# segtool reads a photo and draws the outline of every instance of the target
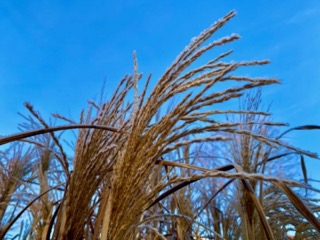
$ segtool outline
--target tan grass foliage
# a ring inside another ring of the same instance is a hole
[[[235,224],[229,219],[215,221],[213,227],[196,220],[202,215],[197,211],[206,212],[214,198],[208,198],[205,207],[196,208],[194,202],[197,197],[190,184],[203,179],[240,179],[246,198],[252,202],[253,214],[258,214],[266,239],[275,239],[272,227],[269,223],[262,201],[256,194],[255,183],[260,182],[271,183],[283,192],[315,229],[320,230],[320,224],[309,208],[288,186],[306,186],[293,180],[285,180],[259,172],[249,171],[250,166],[243,162],[234,162],[229,165],[213,167],[200,165],[191,161],[191,146],[198,144],[232,141],[234,136],[240,137],[242,141],[254,141],[265,149],[283,148],[312,157],[316,156],[259,132],[252,131],[254,126],[282,126],[283,124],[270,121],[262,122],[253,117],[245,122],[220,121],[219,114],[234,114],[244,116],[267,116],[268,114],[258,109],[222,110],[216,109],[223,103],[240,97],[244,92],[261,86],[278,83],[278,79],[268,78],[253,78],[235,75],[238,68],[268,64],[266,60],[260,61],[230,62],[225,60],[233,51],[227,51],[202,66],[198,66],[196,60],[210,50],[238,39],[238,35],[233,34],[208,43],[213,34],[235,16],[236,12],[232,11],[205,30],[190,42],[150,90],[151,75],[144,79],[139,72],[136,54],[133,54],[134,66],[133,74],[125,76],[121,81],[110,100],[99,104],[89,101],[89,109],[81,114],[79,124],[56,113],[55,117],[72,125],[53,127],[46,123],[30,104],[25,105],[37,121],[38,127],[34,127],[34,120],[28,119],[33,127],[24,132],[0,139],[0,145],[23,139],[34,146],[38,153],[36,159],[40,159],[32,175],[37,180],[39,193],[35,203],[28,201],[24,204],[30,208],[33,221],[29,236],[35,239],[174,239],[203,239],[202,231],[210,232],[217,239],[224,238],[228,239],[222,223]],[[14,180],[20,177],[7,177],[19,171],[14,167],[15,161],[11,160],[12,167],[8,170],[8,174],[2,176],[0,215],[2,217],[18,185]],[[79,129],[74,154],[70,160],[64,151],[63,146],[55,131]],[[251,218],[240,223],[247,226],[242,232],[243,239],[254,239],[254,223]],[[162,112],[174,97],[176,102],[164,115]],[[212,214],[214,220],[219,217],[218,201]],[[256,166],[260,160],[264,164],[269,160],[258,154]],[[172,161],[167,156],[180,156],[181,162]],[[226,88],[219,91],[214,90],[218,83]],[[50,192],[62,184],[63,188]],[[28,153],[23,156],[28,161]],[[30,187],[28,191],[37,191]],[[42,134],[48,138],[44,141]],[[232,86],[225,83],[232,82]],[[2,237],[7,233],[3,231]]]

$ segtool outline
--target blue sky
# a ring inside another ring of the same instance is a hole
[[[105,78],[108,93],[111,93],[115,85],[123,75],[132,72],[132,52],[136,49],[140,69],[145,74],[152,73],[155,81],[193,37],[232,9],[236,10],[238,14],[225,28],[218,32],[217,37],[237,32],[243,38],[229,46],[236,51],[232,58],[236,60],[270,59],[272,63],[268,66],[256,69],[249,69],[247,73],[256,76],[270,76],[280,78],[283,84],[266,88],[264,94],[264,105],[272,104],[271,110],[275,121],[289,122],[291,126],[306,124],[320,124],[320,99],[319,95],[320,75],[320,0],[283,0],[229,1],[201,0],[197,1],[185,0],[171,0],[153,1],[149,0],[121,1],[82,1],[3,0],[0,4],[0,92],[1,96],[0,107],[0,135],[15,133],[17,124],[22,121],[17,112],[26,113],[22,102],[29,101],[45,116],[55,112],[78,119],[79,111],[86,107],[86,101],[97,96]],[[290,141],[299,146],[317,152],[320,141],[320,132],[316,133],[295,133],[288,135]],[[207,57],[217,56],[213,53]]]

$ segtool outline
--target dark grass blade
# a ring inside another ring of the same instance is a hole
[[[302,214],[309,223],[313,225],[316,230],[320,233],[320,224],[319,220],[315,217],[313,213],[309,208],[308,206],[304,204],[304,203],[298,195],[292,191],[290,187],[288,187],[285,183],[281,182],[274,182],[273,184],[283,191],[296,209]]]
[[[301,125],[303,126],[299,126],[292,128],[291,128],[287,130],[278,136],[276,139],[280,139],[282,137],[286,134],[292,131],[297,130],[320,130],[320,126],[318,125]]]
[[[155,199],[153,203],[148,206],[145,210],[147,210],[165,198],[169,196],[179,190],[203,178],[199,178],[199,179],[185,181],[179,184],[165,192]],[[232,164],[227,165],[223,166],[214,169],[211,171],[228,171],[235,168]],[[172,163],[171,162],[162,160],[161,162],[160,160],[155,163],[159,164],[161,163],[161,164],[165,165],[169,163],[171,163],[171,164],[166,166],[172,166],[173,166]],[[179,164],[179,166],[181,165],[183,164]],[[186,165],[185,163],[184,165]]]
[[[304,157],[303,155],[300,155],[300,159],[301,167],[304,179],[305,184],[308,185],[308,181],[307,170],[305,162]],[[305,196],[307,196],[308,190],[306,187],[305,192]]]
[[[195,219],[200,215],[203,210],[207,208],[207,207],[210,203],[212,201],[216,198],[221,191],[222,191],[236,179],[230,179],[229,181],[222,186],[219,190],[215,192],[209,200],[203,205],[194,218]]]
[[[179,190],[199,180],[203,178],[199,178],[199,179],[188,181],[183,182],[177,185],[165,192],[155,199],[153,203],[148,206],[145,210],[147,210],[165,198],[169,196]]]
[[[57,207],[52,217],[51,217],[49,225],[46,236],[46,240],[50,240],[51,239],[50,237],[54,224],[55,219],[56,219],[60,209],[61,205],[63,202],[62,200]]]
[[[307,185],[308,184],[307,169],[305,163],[304,157],[302,154],[300,157],[301,168],[303,173],[304,181]]]
[[[296,152],[287,152],[289,153],[285,153],[273,156],[269,158],[265,159],[262,160],[262,161],[257,164],[257,166],[261,165],[267,162],[270,162],[277,159],[293,154],[300,154]]]
[[[21,216],[35,201],[39,199],[44,195],[48,193],[50,191],[54,189],[55,189],[64,184],[60,184],[58,185],[53,187],[44,192],[35,198],[31,201],[19,212],[15,218],[10,221],[0,233],[0,239],[4,239],[4,238],[6,234],[10,229],[12,226]]]
[[[53,127],[42,129],[34,130],[16,134],[5,137],[0,138],[0,145],[3,145],[11,142],[20,140],[26,138],[52,132],[59,131],[75,129],[80,129],[84,128],[93,129],[99,129],[104,130],[121,133],[126,133],[115,128],[101,125],[80,124],[75,124],[73,125],[68,125]]]

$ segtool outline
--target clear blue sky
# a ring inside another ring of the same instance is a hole
[[[274,120],[288,122],[293,126],[304,124],[320,124],[320,4],[320,0],[284,0],[280,1],[270,0],[243,1],[187,0],[168,0],[84,1],[3,0],[0,4],[0,114],[0,136],[16,132],[16,125],[22,120],[16,112],[26,113],[22,102],[29,101],[45,116],[57,112],[77,119],[79,111],[86,107],[86,101],[97,96],[104,80],[107,79],[107,89],[110,94],[114,86],[124,74],[132,72],[132,52],[136,49],[139,62],[140,70],[146,74],[151,73],[157,78],[171,63],[192,37],[234,8],[238,14],[217,36],[239,33],[243,39],[229,46],[235,50],[234,60],[270,59],[272,64],[257,70],[252,69],[253,75],[271,76],[281,78],[282,84],[266,89],[264,93],[266,106],[271,102]],[[304,133],[289,134],[290,141],[304,148],[318,152],[320,141],[320,132],[314,134]]]

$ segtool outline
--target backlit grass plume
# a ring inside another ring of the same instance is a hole
[[[227,123],[213,123],[214,112],[208,111],[206,107],[212,108],[216,104],[241,96],[243,91],[260,86],[279,82],[274,79],[259,79],[238,77],[231,75],[238,67],[267,64],[267,61],[238,62],[222,62],[223,58],[232,52],[224,53],[205,65],[188,71],[188,67],[206,52],[213,48],[238,39],[237,35],[228,36],[203,46],[205,42],[236,13],[231,12],[192,40],[158,81],[150,94],[146,94],[150,78],[148,77],[141,93],[138,92],[138,85],[142,76],[138,72],[138,64],[134,54],[134,72],[132,76],[126,76],[122,81],[110,101],[98,106],[92,106],[97,108],[97,114],[82,120],[82,123],[111,126],[116,128],[123,133],[87,129],[80,130],[76,148],[73,171],[59,214],[59,229],[56,233],[57,237],[63,239],[81,239],[87,224],[88,216],[97,213],[94,223],[94,237],[104,239],[131,239],[137,231],[136,227],[144,211],[167,185],[166,179],[162,179],[155,185],[153,180],[157,175],[161,165],[156,166],[156,162],[164,155],[193,142],[227,140],[222,136],[210,136],[205,134],[231,130],[236,133],[235,125]],[[157,113],[171,99],[179,95],[182,99],[168,112],[155,121]],[[224,82],[230,80],[238,81],[240,85],[217,92],[211,90],[217,82]],[[92,200],[98,193],[101,197],[101,201],[96,206],[92,206]],[[133,90],[134,97],[131,101],[129,95]],[[187,136],[189,141],[183,141]]]

